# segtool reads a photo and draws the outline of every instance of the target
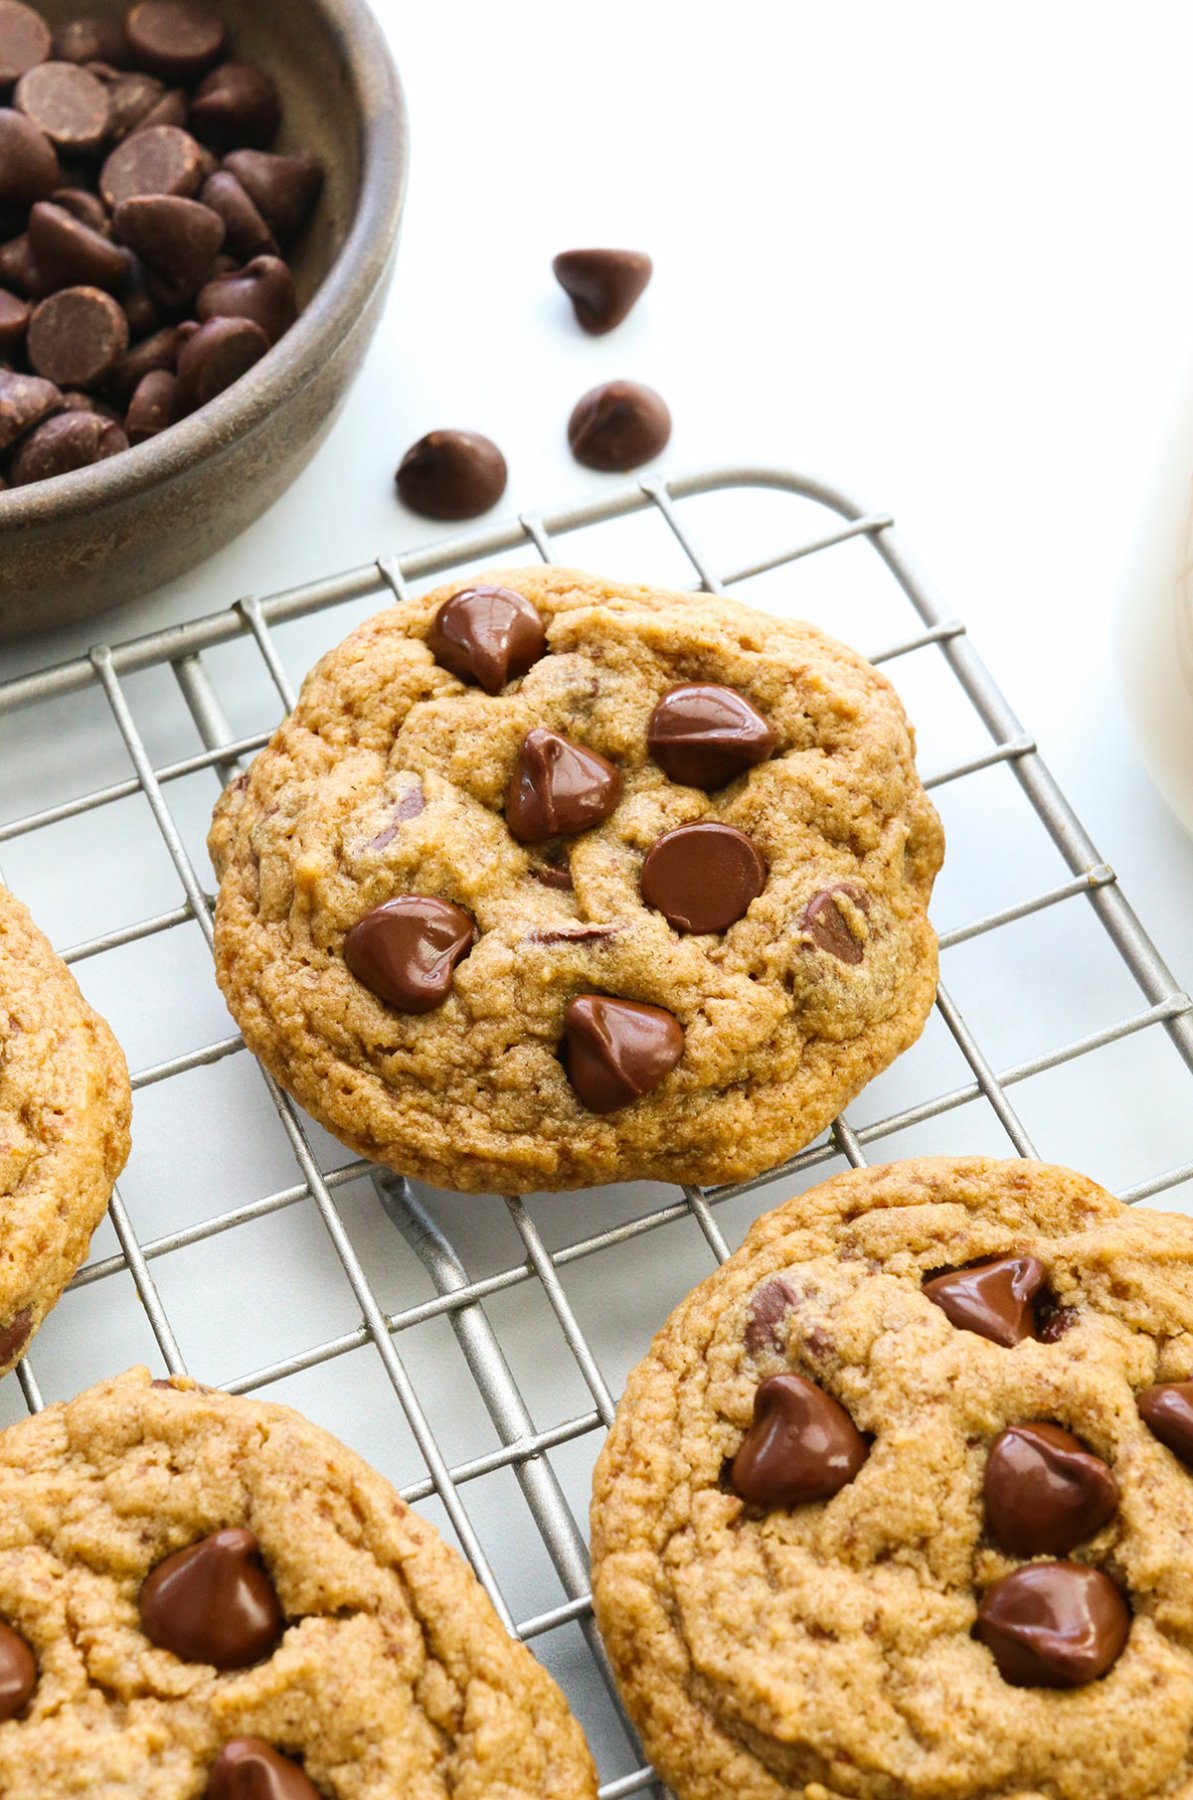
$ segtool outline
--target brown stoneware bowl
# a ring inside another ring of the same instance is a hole
[[[267,65],[280,86],[286,115],[277,149],[307,147],[325,164],[326,185],[316,213],[290,256],[303,309],[297,323],[267,356],[219,398],[160,436],[92,468],[0,494],[0,637],[10,637],[85,617],[139,595],[195,566],[255,520],[298,475],[328,431],[375,329],[393,268],[408,166],[407,121],[400,82],[382,33],[364,0],[207,0],[227,21],[234,54]],[[51,24],[82,13],[123,15],[128,0],[33,0]]]

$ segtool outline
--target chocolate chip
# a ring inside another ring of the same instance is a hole
[[[1043,1307],[1039,1308],[1040,1326],[1040,1341],[1049,1344],[1057,1343],[1077,1322],[1079,1315],[1078,1309],[1073,1307],[1055,1306],[1050,1309]]]
[[[622,792],[622,778],[617,768],[602,755],[551,731],[536,727],[525,736],[506,794],[505,817],[512,835],[521,843],[533,843],[563,835],[571,835],[597,826],[614,811]]]
[[[796,1301],[796,1296],[786,1282],[776,1277],[758,1290],[751,1301],[744,1337],[746,1351],[753,1356],[783,1349],[786,1343],[786,1333],[781,1329]]]
[[[142,443],[176,423],[180,415],[177,403],[177,378],[169,370],[157,370],[144,376],[132,395],[125,420],[125,430],[131,446]]]
[[[216,64],[224,51],[225,31],[222,21],[206,9],[183,0],[142,0],[126,15],[125,30],[130,52],[139,66],[169,82],[192,83]]]
[[[31,255],[38,269],[55,289],[72,286],[98,287],[111,294],[121,293],[128,279],[128,262],[122,252],[108,238],[81,221],[62,206],[49,202],[40,202],[30,211],[28,232]]]
[[[32,1334],[32,1312],[29,1307],[18,1312],[11,1322],[0,1327],[0,1366],[10,1363],[17,1357],[24,1348]]]
[[[285,246],[297,235],[321,191],[324,177],[321,162],[312,154],[276,155],[256,150],[235,150],[225,158],[223,167],[237,178],[280,243]]]
[[[1174,1382],[1154,1385],[1137,1396],[1137,1409],[1144,1422],[1155,1436],[1187,1466],[1193,1468],[1193,1382]]]
[[[30,315],[28,301],[0,287],[0,355],[10,355],[25,335]]]
[[[32,1652],[26,1642],[6,1623],[0,1621],[0,1722],[7,1722],[15,1718],[24,1708],[33,1694],[37,1681],[37,1666]]]
[[[48,58],[52,47],[52,34],[50,28],[35,10],[17,0],[0,0],[0,88],[10,86],[28,71]]]
[[[672,1014],[660,1008],[599,995],[583,995],[572,1000],[565,1010],[562,1054],[568,1078],[579,1099],[589,1110],[602,1115],[618,1110],[653,1091],[680,1060],[685,1043],[682,1027]]]
[[[922,1284],[924,1295],[943,1310],[952,1325],[1008,1348],[1039,1335],[1033,1302],[1044,1287],[1048,1275],[1042,1263],[1032,1256],[1014,1256],[987,1260],[968,1268],[943,1272]]]
[[[531,877],[547,887],[563,891],[573,891],[574,885],[569,866],[548,861],[543,863],[531,863],[528,871]]]
[[[655,391],[641,384],[625,380],[614,380],[588,391],[577,403],[568,422],[568,441],[575,459],[586,467],[603,472],[630,471],[653,459],[666,447],[671,435],[671,416],[665,403]]]
[[[198,136],[220,151],[235,147],[265,148],[272,140],[280,124],[281,107],[276,83],[267,72],[255,64],[246,62],[231,62],[215,69],[204,78],[191,103],[191,125]]]
[[[726,784],[749,768],[766,760],[775,748],[775,735],[763,716],[735,689],[715,684],[698,683],[679,685],[665,694],[655,706],[648,725],[647,741],[651,756],[669,778],[681,784],[711,791]]]
[[[27,335],[28,359],[37,373],[61,386],[87,388],[101,381],[116,365],[129,346],[129,328],[126,315],[112,296],[91,285],[64,289],[41,302],[33,312]]]
[[[272,344],[276,344],[296,320],[297,308],[294,282],[288,264],[273,256],[258,256],[246,267],[210,279],[198,295],[195,312],[201,321],[216,317],[243,317],[256,321]]]
[[[280,1638],[285,1623],[275,1589],[261,1561],[256,1537],[248,1529],[224,1529],[164,1559],[142,1585],[139,1604],[142,1628],[152,1643],[186,1662],[209,1664],[222,1671],[247,1667],[269,1654]]]
[[[659,911],[676,930],[693,933],[721,933],[745,914],[752,901],[764,891],[767,866],[750,838],[735,828],[712,821],[700,821],[668,831],[653,844],[643,863],[640,892],[647,905]]]
[[[612,330],[625,319],[648,284],[653,271],[650,256],[634,251],[593,249],[565,252],[556,256],[553,263],[554,274],[572,301],[576,317],[582,328],[591,335],[602,335]]]
[[[235,176],[224,170],[219,170],[206,181],[198,196],[202,202],[220,215],[225,222],[227,247],[237,257],[244,261],[260,255],[277,255],[280,247],[259,212]]]
[[[1074,1688],[1103,1677],[1120,1657],[1130,1631],[1130,1613],[1121,1591],[1102,1571],[1071,1562],[1050,1562],[1021,1567],[994,1584],[981,1600],[974,1635],[990,1649],[1003,1679],[1015,1686]]]
[[[113,212],[113,229],[120,242],[130,247],[179,300],[194,296],[224,241],[225,228],[221,217],[200,202],[170,195],[143,195],[121,202]]]
[[[782,1374],[762,1382],[755,1395],[753,1423],[734,1460],[730,1479],[734,1492],[751,1503],[769,1507],[787,1507],[830,1498],[855,1478],[868,1457],[868,1445],[845,1410],[835,1399],[813,1383],[795,1374]]]
[[[189,199],[197,192],[203,179],[204,163],[200,145],[187,132],[175,126],[163,125],[132,132],[107,158],[100,173],[100,193],[112,211],[123,201],[145,195],[166,194]]]
[[[391,809],[389,821],[382,831],[369,841],[369,849],[383,850],[396,838],[403,824],[421,815],[425,808],[425,799],[421,785],[417,785],[404,793]]]
[[[170,89],[163,93],[142,118],[132,127],[133,132],[139,132],[159,126],[186,128],[189,120],[189,102],[186,92],[181,89]],[[203,180],[215,171],[214,158],[201,146],[203,152],[201,160],[201,175]]]
[[[62,398],[64,410],[70,412],[85,412],[92,413],[117,425],[123,426],[123,416],[112,406],[94,395],[68,390],[63,392]]]
[[[36,125],[21,112],[0,107],[0,208],[23,208],[48,197],[59,183],[60,174],[57,156],[52,145]]]
[[[1045,1422],[1008,1427],[995,1439],[988,1457],[984,1480],[986,1520],[993,1539],[1008,1553],[1021,1556],[1063,1556],[1094,1535],[1116,1514],[1120,1488],[1113,1471],[1104,1461],[1090,1453],[1077,1437],[1056,1425]]]
[[[403,457],[395,477],[399,497],[409,509],[427,518],[458,522],[478,516],[495,506],[506,490],[508,472],[504,456],[495,444],[481,433],[452,429],[438,429],[427,434],[410,447]]]
[[[24,434],[61,408],[63,396],[55,384],[38,377],[0,369],[0,450],[6,450]]]
[[[864,959],[864,945],[854,934],[840,900],[846,899],[863,912],[868,912],[870,903],[864,891],[852,884],[842,883],[818,893],[807,903],[800,917],[800,929],[810,936],[817,947],[841,961],[853,965],[859,965]]]
[[[215,398],[259,361],[269,349],[268,339],[257,325],[246,319],[212,319],[203,325],[181,345],[177,365],[179,402],[184,414],[193,411]]]
[[[212,1766],[204,1800],[321,1800],[318,1791],[296,1763],[280,1754],[262,1740],[248,1737],[232,1740],[223,1747]]]
[[[101,16],[85,16],[70,20],[58,26],[54,34],[52,52],[56,59],[78,64],[97,62],[118,66],[127,56],[127,47],[122,24],[118,19]]]
[[[121,428],[99,414],[89,412],[67,411],[48,419],[22,441],[9,471],[13,486],[22,486],[49,479],[97,464],[129,448],[128,439]]]
[[[497,695],[511,679],[519,677],[546,654],[546,636],[541,617],[532,603],[516,592],[499,587],[483,586],[463,589],[443,603],[435,613],[426,641],[437,664],[464,679],[474,680],[488,695]]]
[[[350,929],[344,943],[344,959],[351,974],[381,1000],[403,1013],[424,1014],[437,1008],[448,997],[455,968],[470,952],[477,936],[473,917],[453,903],[427,895],[403,895],[380,904]]]
[[[174,372],[176,359],[178,332],[176,327],[169,326],[146,338],[129,350],[113,370],[107,382],[108,390],[118,398],[127,402],[142,380],[149,374],[161,370]]]
[[[70,62],[53,61],[40,64],[22,77],[15,90],[14,103],[63,154],[85,154],[98,149],[109,133],[111,113],[109,96],[104,84],[86,69]]]
[[[122,247],[128,263],[128,274],[122,302],[132,333],[140,339],[159,332],[163,324],[163,309],[151,290],[151,276],[140,258],[126,247]]]
[[[581,944],[607,941],[619,934],[619,926],[604,924],[578,924],[531,930],[521,941],[545,945],[564,943]]]
[[[52,286],[42,275],[35,264],[27,232],[18,238],[0,246],[0,282],[27,298],[40,299],[53,291]]]
[[[100,235],[110,237],[110,225],[108,212],[98,195],[81,188],[57,188],[50,196],[51,202]]]
[[[91,73],[102,82],[108,93],[110,112],[109,134],[113,143],[119,143],[144,123],[166,94],[163,84],[148,74],[116,68],[105,62],[87,64]]]

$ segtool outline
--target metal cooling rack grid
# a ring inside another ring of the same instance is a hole
[[[112,1253],[93,1255],[17,1374],[26,1406],[43,1404],[34,1364],[70,1308],[130,1274],[162,1362],[183,1369],[180,1291],[163,1298],[172,1261],[206,1249],[250,1263],[249,1234],[276,1219],[295,1231],[312,1208],[347,1283],[358,1324],[221,1384],[248,1394],[328,1371],[351,1377],[338,1395],[358,1398],[377,1369],[401,1407],[403,1445],[426,1473],[403,1486],[405,1497],[441,1513],[505,1621],[556,1667],[602,1755],[603,1800],[658,1786],[614,1728],[615,1696],[594,1697],[594,1671],[608,1675],[590,1617],[584,1537],[576,1521],[589,1464],[616,1402],[607,1331],[594,1327],[618,1271],[648,1234],[697,1231],[704,1269],[760,1208],[756,1191],[776,1186],[767,1204],[840,1161],[860,1166],[874,1143],[897,1155],[910,1135],[962,1114],[970,1144],[1034,1153],[1014,1090],[1162,1027],[1185,1068],[1193,1068],[1191,1008],[956,620],[947,615],[901,545],[890,520],[819,482],[775,471],[743,468],[639,484],[602,501],[512,523],[276,595],[0,685],[0,718],[44,706],[51,726],[62,716],[50,703],[100,695],[120,736],[130,773],[81,793],[69,749],[45,736],[42,749],[71,777],[71,796],[0,824],[0,855],[63,823],[111,819],[128,802],[144,811],[149,837],[168,858],[173,902],[65,947],[73,965],[176,946],[187,931],[211,943],[211,898],[177,816],[189,783],[205,782],[199,810],[205,817],[216,789],[270,734],[233,730],[211,671],[222,646],[248,643],[269,679],[278,713],[295,698],[278,639],[286,624],[327,613],[323,642],[338,641],[353,603],[404,594],[407,584],[528,547],[550,561],[563,537],[584,548],[567,559],[602,566],[602,532],[640,513],[662,528],[705,590],[735,589],[857,541],[876,553],[885,599],[913,623],[869,653],[901,678],[921,655],[935,659],[982,728],[982,747],[929,777],[942,796],[1009,771],[1058,855],[1065,877],[942,934],[945,969],[964,947],[995,948],[1027,924],[1084,909],[1144,1000],[1121,1016],[998,1069],[945,985],[939,994],[933,1074],[959,1053],[966,1077],[887,1111],[874,1101],[881,1079],[823,1140],[759,1179],[660,1201],[657,1192],[634,1187],[552,1202],[506,1199],[500,1232],[482,1203],[416,1194],[405,1181],[349,1161],[263,1076],[294,1176],[229,1209],[156,1235],[138,1232],[121,1194],[112,1197]],[[721,574],[694,534],[694,501],[754,488],[809,502],[822,522],[810,533]],[[475,1519],[475,1497],[498,1477],[505,1507],[518,1489],[564,1599],[517,1621]],[[442,1399],[430,1407],[419,1332],[445,1326],[491,1425],[492,1449],[456,1458],[445,1449]],[[243,1090],[243,1047],[232,1031],[135,1071],[139,1107],[158,1094],[182,1092],[181,1115],[210,1099],[185,1084],[230,1072]],[[165,671],[172,702],[198,728],[202,751],[157,761],[139,719],[138,675]],[[565,1342],[580,1403],[544,1429],[525,1397],[533,1355],[547,1356],[544,1327]],[[428,1281],[426,1298],[387,1307],[375,1204],[367,1218],[354,1198],[367,1183],[400,1236]],[[1148,1199],[1193,1178],[1193,1123],[1186,1156],[1124,1190],[1128,1200]],[[671,1303],[663,1296],[614,1354],[622,1372]],[[689,1236],[658,1287],[682,1292],[697,1275]],[[74,1388],[102,1372],[74,1358]],[[571,1633],[570,1654],[551,1650]]]

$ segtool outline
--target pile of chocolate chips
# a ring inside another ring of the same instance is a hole
[[[121,20],[85,16],[52,28],[23,0],[0,0],[0,487],[24,485],[94,464],[160,433],[217,396],[264,356],[296,319],[295,283],[285,257],[320,193],[324,170],[312,154],[273,154],[282,108],[271,74],[254,64],[231,60],[223,21],[188,0],[139,0]]]

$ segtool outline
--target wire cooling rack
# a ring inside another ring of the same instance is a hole
[[[0,1419],[42,1406],[138,1359],[297,1405],[358,1447],[460,1544],[507,1626],[533,1645],[564,1685],[598,1755],[604,1800],[658,1788],[621,1713],[590,1612],[583,1518],[591,1466],[626,1372],[674,1302],[738,1241],[756,1213],[843,1163],[935,1150],[1049,1155],[1087,1168],[1132,1201],[1180,1192],[1193,1177],[1191,1008],[965,633],[914,566],[889,517],[816,480],[769,469],[735,468],[637,484],[593,503],[535,515],[164,630],[0,685],[0,862],[127,1045],[136,1099],[133,1157],[87,1263],[0,1398]],[[217,792],[295,700],[294,676],[360,618],[413,583],[525,552],[629,576],[722,592],[823,623],[888,667],[921,732],[921,763],[945,817],[951,845],[936,904],[945,979],[925,1037],[823,1137],[778,1171],[716,1190],[623,1186],[574,1196],[492,1199],[436,1194],[348,1159],[248,1058],[211,981],[212,876],[201,840]]]

